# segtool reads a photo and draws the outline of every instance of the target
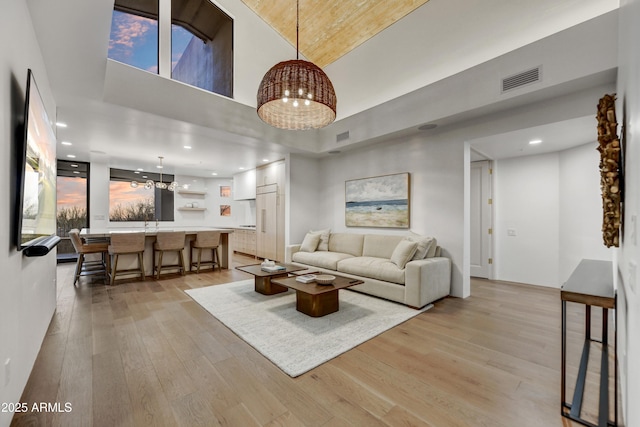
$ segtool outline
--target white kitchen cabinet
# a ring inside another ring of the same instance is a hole
[[[283,160],[281,160],[260,167],[256,169],[256,186],[262,186],[276,184],[283,184],[281,181],[281,176],[283,176],[284,168],[285,164]]]
[[[285,189],[286,177],[284,159],[256,168],[256,175],[256,245],[257,257],[283,262],[285,255],[284,243],[285,229]]]
[[[250,200],[256,198],[256,170],[251,170],[240,173],[233,175],[233,188],[234,186],[233,196],[234,200]]]

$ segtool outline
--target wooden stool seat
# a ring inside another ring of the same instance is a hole
[[[110,284],[113,285],[118,274],[125,274],[138,273],[143,281],[145,280],[144,263],[143,257],[145,245],[145,232],[139,232],[137,233],[115,233],[111,234],[110,243],[108,250],[110,255],[114,256],[113,267],[110,271]],[[138,268],[119,270],[117,268],[120,255],[136,255],[138,262]]]
[[[108,247],[108,243],[104,242],[88,243],[80,237],[78,229],[73,229],[69,231],[69,236],[76,252],[78,256],[74,280],[74,287],[81,276],[85,276],[100,275],[104,277],[106,282],[108,279],[109,264]],[[85,256],[89,254],[101,254],[100,260],[87,260]]]
[[[199,273],[202,265],[211,265],[215,271],[216,264],[221,272],[221,266],[220,266],[218,249],[221,235],[220,231],[202,231],[197,233],[195,241],[191,241],[190,250],[190,272],[196,266],[196,273]],[[212,250],[211,261],[202,261],[202,250]],[[193,255],[194,249],[198,252],[197,261],[194,261],[194,257]]]
[[[171,232],[168,231],[164,232],[158,232],[154,244],[153,269],[157,279],[159,279],[162,269],[178,269],[181,274],[185,275],[185,269],[183,251],[185,244],[185,232]],[[170,265],[163,265],[163,256],[164,252],[177,252],[178,256],[178,263]],[[156,267],[156,253],[158,253],[158,262]]]

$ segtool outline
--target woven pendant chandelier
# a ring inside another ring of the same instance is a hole
[[[304,130],[321,128],[333,122],[336,116],[336,105],[337,101],[333,85],[325,73],[313,63],[299,59],[298,41],[299,25],[299,2],[296,1],[296,60],[292,60],[281,62],[272,67],[264,76],[257,92],[257,114],[265,123],[278,128],[290,130]]]

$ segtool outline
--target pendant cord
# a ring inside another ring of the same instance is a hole
[[[299,0],[297,0],[296,3],[296,59],[299,60]]]

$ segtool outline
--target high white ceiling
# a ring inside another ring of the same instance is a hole
[[[338,133],[350,128],[352,136],[360,132],[362,136],[342,144],[341,149],[353,149],[377,138],[430,120],[429,109],[410,120],[406,110],[425,103],[416,95],[423,86],[483,63],[501,54],[617,8],[618,0],[540,0],[536,2],[441,0],[431,0],[329,66],[327,71],[338,92],[339,121],[320,131],[289,132],[270,128],[258,119],[254,109],[257,84],[266,70],[278,61],[292,58],[296,50],[239,0],[216,1],[234,20],[235,76],[234,101],[106,60],[113,1],[27,0],[57,107],[58,120],[66,122],[69,127],[58,130],[58,140],[73,142],[71,146],[58,145],[58,158],[75,153],[77,160],[100,161],[119,168],[149,168],[157,163],[157,156],[165,156],[165,172],[198,176],[232,176],[240,167],[249,168],[295,151],[310,156],[325,156]],[[463,117],[465,109],[477,116],[496,109],[490,106],[477,107],[475,99],[458,96],[455,100],[432,98],[432,110],[440,105],[454,117]],[[506,67],[498,63],[496,86],[500,76],[538,63],[534,55]],[[584,127],[581,121],[567,121],[550,125],[549,133],[557,134],[560,127],[569,135],[579,135],[574,126]],[[522,136],[513,131],[508,141],[526,139],[526,125]],[[501,157],[499,145],[486,143],[497,158]],[[424,17],[440,24],[430,33]],[[393,64],[402,64],[402,76],[394,77]],[[397,108],[405,97],[412,100],[408,106]],[[572,138],[577,146],[588,141]],[[385,119],[372,121],[382,111]],[[546,90],[545,96],[553,97],[553,90]],[[423,66],[426,57],[433,67]],[[348,113],[340,117],[340,108]],[[406,34],[416,34],[411,41]],[[442,31],[448,27],[457,31]]]

